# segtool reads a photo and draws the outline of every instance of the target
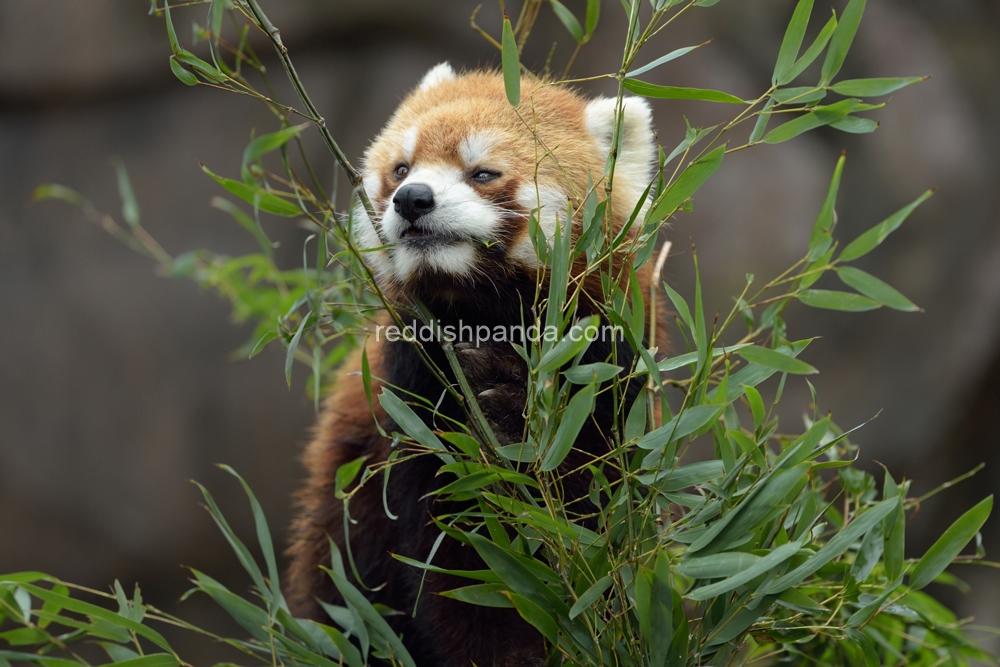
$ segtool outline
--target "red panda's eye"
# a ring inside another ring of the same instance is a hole
[[[502,175],[500,173],[484,169],[479,169],[470,176],[472,180],[478,183],[488,183],[497,179]]]
[[[398,179],[403,179],[407,175],[409,170],[407,165],[401,164],[395,168],[394,172],[394,176]]]

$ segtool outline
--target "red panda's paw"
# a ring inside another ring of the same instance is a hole
[[[521,442],[524,424],[523,413],[526,400],[527,367],[524,361],[509,343],[496,343],[482,343],[478,348],[469,343],[460,343],[455,346],[464,373],[487,420],[502,444]]]

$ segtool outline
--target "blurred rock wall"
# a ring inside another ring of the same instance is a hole
[[[296,459],[314,415],[298,376],[290,391],[283,386],[283,355],[277,347],[250,362],[229,357],[251,332],[230,322],[225,304],[189,283],[158,277],[152,267],[61,203],[29,203],[34,186],[52,181],[78,189],[108,213],[120,210],[110,158],[120,157],[129,169],[147,229],[173,254],[200,246],[234,254],[253,250],[251,238],[206,202],[220,192],[195,163],[233,175],[252,129],[268,132],[276,126],[266,110],[246,98],[182,85],[169,73],[163,21],[147,16],[148,3],[108,0],[0,0],[0,409],[0,571],[39,569],[102,588],[114,578],[141,581],[150,598],[168,605],[184,588],[182,562],[245,586],[188,478],[206,483],[241,530],[251,528],[244,500],[235,484],[211,466],[226,461],[247,476],[278,531],[289,521],[290,494],[302,473]],[[984,460],[993,463],[974,479],[926,504],[911,525],[911,548],[925,548],[963,509],[1000,486],[1000,392],[1000,207],[998,201],[1000,10],[992,0],[872,0],[842,77],[932,74],[928,82],[897,92],[875,116],[882,127],[867,137],[820,130],[782,145],[733,154],[669,232],[675,248],[664,275],[684,293],[692,292],[691,240],[698,246],[710,310],[727,311],[748,270],[764,281],[800,258],[838,155],[849,155],[839,200],[839,239],[850,239],[933,186],[938,193],[878,250],[857,264],[902,290],[926,312],[835,314],[793,306],[788,311],[791,336],[819,336],[806,357],[823,371],[816,380],[821,406],[847,427],[884,412],[857,437],[865,467],[876,473],[879,460],[922,493]],[[401,98],[427,68],[445,59],[462,68],[496,64],[496,53],[467,26],[476,2],[287,0],[265,3],[320,111],[349,156],[356,159]],[[652,82],[717,88],[748,98],[766,87],[792,0],[754,0],[694,11],[647,46],[644,62],[677,47],[714,39],[711,45],[649,74]],[[619,3],[607,0],[597,36],[573,69],[581,77],[615,69],[623,26]],[[684,117],[703,127],[729,117],[729,111],[707,103],[653,102],[659,138],[668,151],[683,137]],[[570,38],[546,11],[523,59],[538,70],[555,40],[557,67],[567,58]],[[1000,599],[974,594],[949,600],[982,623],[1000,624]],[[266,222],[290,264],[297,262],[302,234],[281,220]],[[785,419],[796,420],[809,403],[803,384],[784,397]],[[334,168],[315,132],[306,144],[326,183]],[[992,570],[957,570],[981,592],[1000,585]],[[266,45],[258,40],[281,98],[294,99]],[[205,21],[200,8],[174,15],[181,39],[189,42],[191,21]],[[1000,521],[992,519],[984,532],[988,549],[1000,551]],[[498,10],[487,5],[477,21],[498,34]],[[583,2],[565,1],[581,15]]]

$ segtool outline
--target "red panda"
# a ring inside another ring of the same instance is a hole
[[[530,78],[522,80],[521,102],[516,111],[508,102],[500,73],[479,71],[457,75],[446,62],[431,69],[372,143],[364,158],[364,185],[378,216],[371,222],[360,209],[354,217],[355,237],[384,292],[405,310],[407,293],[419,297],[443,324],[510,326],[529,321],[540,266],[527,226],[533,209],[548,240],[566,215],[568,201],[580,202],[587,196],[588,178],[599,181],[606,168],[615,122],[616,99],[586,99],[569,88]],[[391,557],[393,553],[425,561],[440,532],[429,519],[442,511],[428,494],[442,484],[434,457],[416,457],[393,467],[385,504],[399,518],[389,519],[384,508],[382,482],[364,484],[350,503],[350,548],[371,600],[403,612],[391,620],[418,666],[491,667],[546,664],[542,637],[511,609],[473,606],[437,594],[469,583],[446,575],[428,573],[414,618],[421,573]],[[390,440],[380,435],[376,418],[386,433],[398,428],[376,402],[373,415],[363,388],[359,353],[340,371],[344,374],[329,399],[304,458],[309,477],[298,497],[298,515],[292,527],[291,562],[287,590],[294,614],[319,620],[326,617],[318,601],[340,602],[340,595],[320,566],[330,566],[329,538],[344,550],[343,509],[334,492],[337,467],[364,455],[369,463],[384,461],[392,453]],[[460,351],[461,365],[501,441],[519,443],[524,422],[526,365],[509,344],[484,343]],[[622,141],[614,171],[613,223],[619,229],[637,205],[653,175],[656,148],[650,108],[643,99],[624,99]],[[404,391],[436,401],[443,388],[427,371],[411,343],[383,338],[367,344],[371,373]],[[605,434],[616,417],[609,399],[601,399],[594,408],[596,426],[582,431],[575,447],[585,456],[608,451]],[[447,570],[483,569],[483,564],[471,548],[447,537],[441,544],[432,563]],[[611,343],[590,346],[584,363],[606,359]],[[448,398],[440,403],[439,412],[461,422],[464,413]],[[441,369],[449,368],[440,347],[433,343],[424,346]],[[598,304],[602,301],[600,282],[584,286]],[[579,315],[592,313],[593,306],[580,299]],[[587,480],[577,480],[582,486],[576,497],[585,495]],[[434,428],[430,412],[421,415]],[[633,355],[626,344],[620,354]]]

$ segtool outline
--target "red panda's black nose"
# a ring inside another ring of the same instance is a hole
[[[400,188],[395,194],[392,201],[396,212],[409,222],[414,223],[417,219],[433,210],[435,205],[432,189],[426,185],[422,184],[407,184]]]

